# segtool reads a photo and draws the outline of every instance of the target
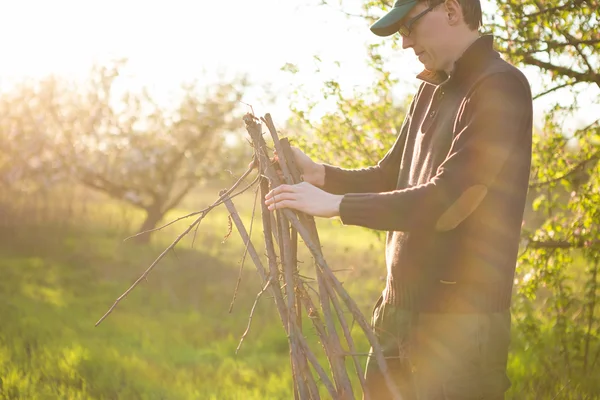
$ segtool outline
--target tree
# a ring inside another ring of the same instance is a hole
[[[145,89],[140,93],[128,91],[117,97],[115,86],[123,62],[112,65],[95,67],[85,85],[75,85],[65,80],[51,77],[25,90],[20,91],[21,100],[11,100],[21,108],[11,121],[20,130],[35,131],[35,137],[46,142],[44,149],[56,170],[65,172],[84,185],[144,210],[147,215],[139,230],[143,231],[152,230],[168,211],[177,206],[187,193],[200,182],[223,173],[228,160],[224,162],[224,134],[234,126],[233,113],[239,105],[242,91],[247,84],[244,78],[201,88],[197,83],[183,85],[180,102],[171,110],[159,105]],[[148,241],[150,234],[137,237],[142,242]],[[14,149],[10,151],[15,159],[21,151]]]
[[[56,168],[48,136],[41,134],[37,129],[37,125],[41,120],[42,116],[31,111],[39,106],[40,100],[36,94],[36,86],[30,83],[23,82],[12,91],[0,95],[0,157],[0,188],[4,193],[18,191],[28,193],[45,187],[49,187],[65,175]]]

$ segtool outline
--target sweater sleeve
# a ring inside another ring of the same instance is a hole
[[[456,134],[447,157],[438,168],[435,176],[427,183],[410,188],[379,193],[345,194],[340,206],[340,214],[343,224],[357,225],[375,229],[394,231],[409,231],[417,229],[429,228],[443,231],[454,229],[474,211],[485,197],[490,187],[518,142],[525,135],[531,135],[532,109],[531,93],[526,83],[513,73],[498,73],[486,78],[481,82],[465,105],[462,117],[465,121],[462,130]]]
[[[405,119],[400,134],[392,147],[379,163],[375,166],[361,169],[345,169],[329,165],[325,165],[325,183],[322,189],[333,194],[360,193],[372,193],[386,192],[395,188],[398,176],[403,150],[409,123]]]

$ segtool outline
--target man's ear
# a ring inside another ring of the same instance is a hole
[[[447,20],[450,26],[454,26],[461,22],[463,18],[461,5],[458,0],[447,0],[444,2],[444,6]]]

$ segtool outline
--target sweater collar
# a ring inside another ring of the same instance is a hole
[[[455,63],[452,75],[450,76],[444,71],[432,71],[424,70],[416,76],[421,80],[436,86],[442,84],[450,79],[458,81],[471,74],[473,71],[478,70],[483,63],[488,60],[491,54],[495,53],[493,46],[494,39],[493,35],[483,35],[473,42]]]

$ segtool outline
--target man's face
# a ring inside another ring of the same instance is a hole
[[[426,69],[432,71],[442,70],[447,68],[448,60],[448,52],[449,44],[452,39],[453,33],[450,28],[445,10],[443,2],[421,16],[418,20],[411,25],[410,35],[407,37],[403,36],[403,49],[412,48],[421,63],[423,63]],[[419,2],[402,21],[405,25],[413,18],[424,12],[429,8],[426,2]]]

